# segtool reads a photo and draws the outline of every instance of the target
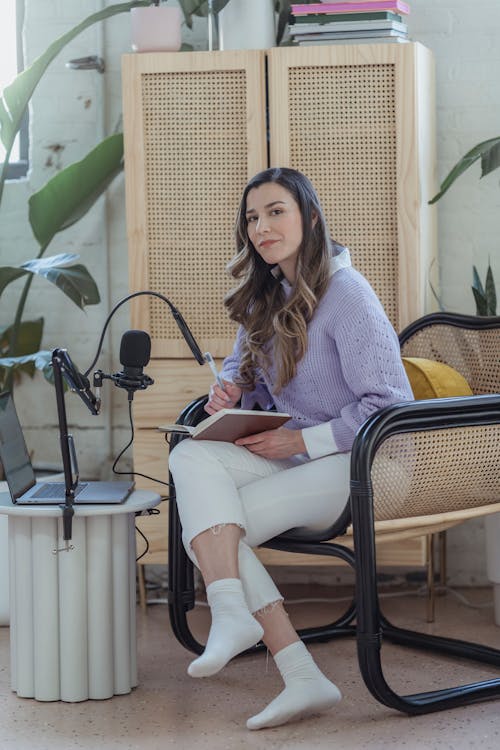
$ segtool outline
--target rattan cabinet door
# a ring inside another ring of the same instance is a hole
[[[203,351],[208,350],[215,356],[223,356],[230,352],[235,330],[225,314],[222,300],[231,283],[223,271],[234,250],[234,223],[241,193],[250,176],[267,166],[265,68],[264,51],[236,51],[232,52],[160,53],[123,55],[123,84],[127,214],[130,291],[151,289],[166,295],[180,309]],[[152,357],[183,358],[191,355],[166,305],[157,299],[141,297],[132,308],[132,326],[147,330],[152,337]]]
[[[418,43],[398,44],[313,46],[305,48],[277,48],[268,51],[269,67],[271,164],[294,167],[306,173],[317,188],[333,237],[351,248],[354,264],[372,283],[397,331],[429,310],[430,296],[429,275],[436,250],[435,209],[426,204],[436,191],[435,164],[434,85],[433,62],[431,52]]]

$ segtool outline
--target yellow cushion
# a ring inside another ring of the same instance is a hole
[[[403,362],[414,396],[415,400],[473,395],[471,388],[463,376],[449,365],[424,358],[412,357],[402,357]]]

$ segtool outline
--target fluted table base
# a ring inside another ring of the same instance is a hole
[[[87,508],[84,515],[76,512],[73,521],[72,540],[73,550],[53,552],[62,546],[62,518],[30,515],[30,508],[25,514],[9,515],[9,548],[11,632],[11,687],[21,697],[47,701],[60,700],[74,702],[90,699],[105,699],[117,694],[129,693],[137,684],[136,640],[135,533],[134,512],[114,511],[105,514],[102,509],[95,516]],[[149,505],[156,505],[158,496],[151,493],[132,493],[146,495],[154,499]]]

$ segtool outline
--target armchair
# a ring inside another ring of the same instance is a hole
[[[301,638],[307,642],[349,635],[356,636],[359,665],[365,684],[379,702],[409,714],[420,714],[500,696],[500,678],[411,695],[400,695],[390,688],[383,674],[381,652],[384,639],[402,646],[427,649],[500,667],[500,650],[469,642],[402,629],[391,624],[381,611],[378,599],[375,536],[408,537],[438,532],[473,517],[500,512],[500,317],[492,318],[436,313],[421,318],[402,332],[400,339],[402,355],[431,359],[449,364],[468,381],[474,396],[429,399],[393,405],[374,414],[362,425],[356,437],[351,454],[351,492],[344,511],[335,524],[321,532],[290,531],[267,542],[264,546],[285,551],[337,556],[353,567],[356,579],[355,599],[344,614],[333,623],[300,631]],[[193,567],[184,552],[172,483],[169,523],[169,612],[174,634],[185,647],[199,654],[203,649],[189,629],[185,615],[194,605]],[[188,404],[178,419],[179,423],[194,424],[204,417],[205,397]],[[342,541],[347,532],[353,535],[354,551]],[[172,436],[172,444],[176,443],[180,436]]]

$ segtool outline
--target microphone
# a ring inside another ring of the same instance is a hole
[[[150,337],[145,331],[139,330],[129,330],[124,333],[121,340],[120,351],[120,362],[123,366],[123,370],[110,376],[115,385],[128,391],[130,401],[136,390],[143,390],[154,383],[154,380],[143,372],[143,368],[150,361],[151,343]]]

